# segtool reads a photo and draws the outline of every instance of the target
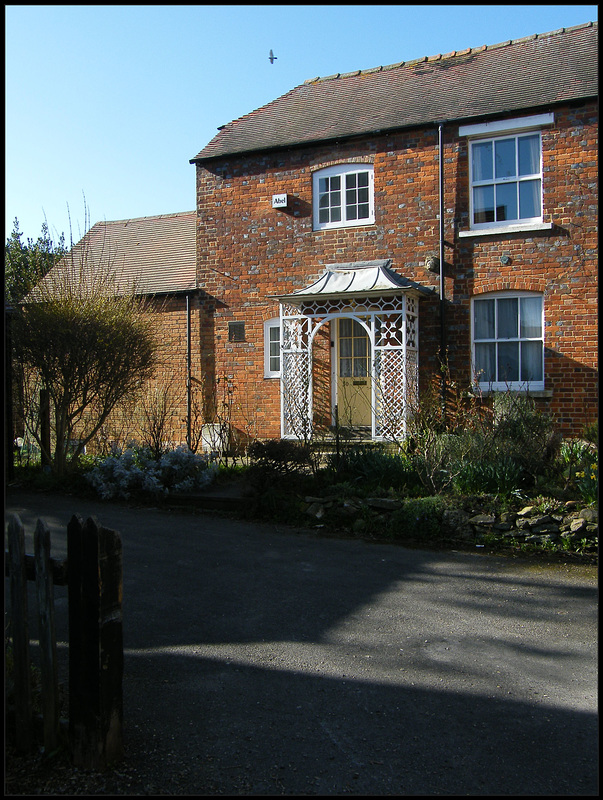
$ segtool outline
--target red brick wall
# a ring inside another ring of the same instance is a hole
[[[199,280],[204,290],[201,319],[200,370],[215,379],[228,375],[235,383],[233,411],[237,426],[264,437],[280,436],[279,381],[264,378],[263,321],[278,315],[278,303],[269,296],[298,290],[319,276],[327,263],[391,258],[395,272],[438,290],[438,277],[424,268],[427,253],[438,253],[438,132],[436,128],[404,131],[345,142],[210,161],[197,167],[198,243]],[[444,132],[445,186],[446,324],[449,361],[454,378],[470,382],[469,306],[472,295],[499,289],[533,289],[545,293],[545,387],[552,395],[541,402],[554,413],[564,433],[577,434],[597,414],[596,200],[597,160],[597,118],[594,103],[555,110],[555,126],[543,129],[544,220],[555,224],[552,231],[458,238],[458,230],[468,229],[467,139],[458,137],[458,125],[447,125]],[[312,172],[327,165],[349,161],[365,161],[374,164],[375,224],[314,232],[312,224]],[[420,303],[420,364],[425,374],[436,370],[440,334],[438,293]],[[228,342],[229,321],[245,322],[245,342]],[[272,194],[286,193],[294,200],[287,211],[271,208]],[[501,255],[511,256],[511,266],[502,266]]]
[[[186,295],[175,295],[166,297],[157,297],[149,302],[149,311],[156,322],[160,345],[160,364],[152,380],[140,388],[140,396],[129,398],[115,409],[108,421],[103,432],[103,437],[109,442],[114,442],[122,446],[129,441],[144,441],[141,433],[142,415],[141,408],[145,398],[151,390],[165,391],[169,398],[169,417],[165,428],[166,440],[175,445],[186,444],[188,427],[187,418],[188,409],[187,390],[188,350]],[[194,387],[202,384],[200,353],[200,307],[198,298],[193,294],[190,299],[191,375]],[[100,442],[92,442],[89,449],[93,450],[101,446]]]

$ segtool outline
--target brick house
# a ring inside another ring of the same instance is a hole
[[[197,275],[200,310],[200,370],[207,384],[229,386],[233,427],[259,437],[301,437],[335,421],[363,429],[376,439],[403,435],[407,415],[444,359],[454,380],[486,396],[493,391],[526,392],[554,415],[564,435],[576,435],[597,418],[597,100],[598,26],[589,23],[522,39],[308,81],[266,105],[220,128],[218,134],[191,161],[196,167],[197,225]],[[221,405],[208,388],[207,403]]]
[[[168,392],[171,412],[166,431],[176,445],[190,440],[192,417],[191,405],[195,382],[201,378],[194,368],[193,353],[198,353],[200,344],[199,308],[196,273],[196,211],[95,223],[72,249],[70,257],[65,261],[69,270],[71,263],[84,277],[90,269],[101,270],[116,279],[118,292],[134,291],[145,298],[159,325],[162,348],[162,362],[150,388]],[[108,439],[122,442],[137,437],[136,411],[127,404],[118,407],[108,420],[105,434]],[[60,261],[55,270],[64,269]]]

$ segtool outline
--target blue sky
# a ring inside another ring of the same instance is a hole
[[[399,5],[183,5],[5,6],[5,126],[5,234],[9,236],[16,216],[25,237],[37,238],[46,219],[52,234],[79,239],[85,229],[84,201],[89,211],[89,223],[189,210],[195,207],[195,173],[190,161],[216,133],[218,127],[263,105],[308,79],[504,41],[597,20],[597,5],[508,5]],[[270,48],[278,58],[272,65],[268,60]]]

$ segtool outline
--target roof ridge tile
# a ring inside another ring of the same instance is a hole
[[[573,26],[568,27],[564,28],[565,32],[569,32],[585,28],[598,26],[598,21],[589,21],[589,22],[577,24]]]
[[[323,77],[319,76],[305,80],[304,84],[370,74],[382,71],[389,71],[404,66],[414,66],[420,63],[430,62],[487,51],[495,50],[513,45],[566,33],[599,25],[597,21],[591,21],[568,27],[564,27],[548,32],[533,34],[488,45],[483,45],[475,47],[469,47],[443,54],[442,53],[419,57],[411,60],[398,62],[394,64],[350,71],[345,73],[337,73]]]
[[[190,211],[173,212],[135,217],[130,217],[114,220],[100,220],[93,224],[96,225],[109,225],[114,224],[136,222],[138,221],[157,220],[165,218],[171,218],[196,214],[196,210],[188,210]]]

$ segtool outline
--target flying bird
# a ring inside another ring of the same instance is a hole
[[[270,62],[272,65],[277,58],[277,57],[273,55],[273,51],[271,50],[270,49],[269,58]]]

